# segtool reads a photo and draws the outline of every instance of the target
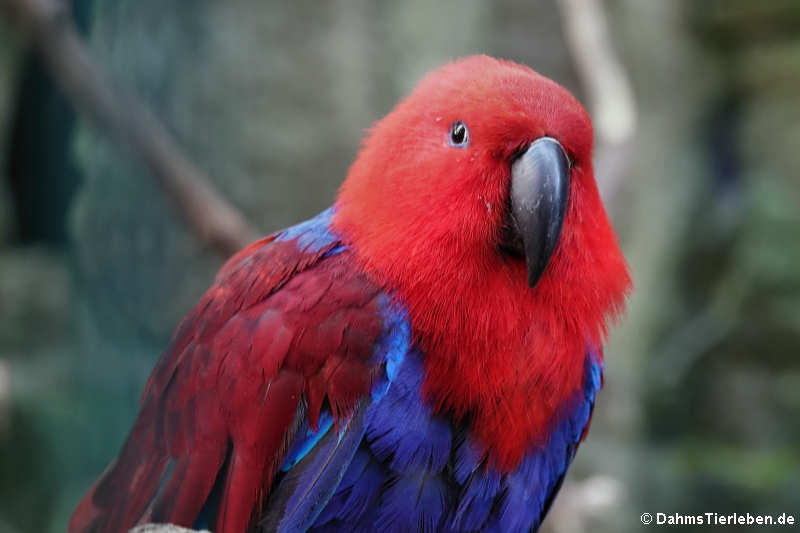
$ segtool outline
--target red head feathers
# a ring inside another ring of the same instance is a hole
[[[333,225],[350,243],[373,280],[392,291],[408,309],[417,344],[425,354],[427,397],[441,410],[465,417],[493,460],[501,469],[513,469],[531,445],[545,440],[557,409],[581,387],[587,346],[599,350],[606,334],[607,321],[622,312],[631,280],[599,195],[591,167],[592,127],[586,111],[564,88],[526,67],[478,55],[452,63],[429,74],[408,97],[374,127],[340,191]],[[533,288],[528,286],[525,259],[506,250],[505,242],[509,218],[512,165],[521,152],[544,136],[557,140],[568,158],[568,197],[562,228],[543,274]]]

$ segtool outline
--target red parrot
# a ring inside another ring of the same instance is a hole
[[[120,532],[144,522],[167,522],[224,533],[252,531],[535,531],[541,522],[587,429],[603,369],[602,347],[609,323],[622,313],[632,281],[598,193],[591,162],[593,133],[589,116],[565,88],[519,64],[476,55],[436,69],[370,131],[331,208],[316,217],[262,239],[238,253],[223,266],[210,289],[182,322],[146,384],[138,417],[122,450],[79,504],[69,524],[69,532]]]

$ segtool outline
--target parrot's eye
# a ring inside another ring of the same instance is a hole
[[[451,146],[462,148],[466,147],[469,142],[469,132],[465,124],[461,120],[454,122],[451,126],[449,136],[449,142]]]

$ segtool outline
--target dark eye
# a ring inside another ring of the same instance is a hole
[[[462,148],[466,147],[469,142],[469,132],[465,124],[461,121],[456,121],[451,125],[449,137],[449,142],[451,146]]]

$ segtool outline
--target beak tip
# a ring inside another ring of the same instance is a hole
[[[527,280],[529,288],[533,288],[537,285],[541,278],[543,274],[546,267],[546,262],[543,266],[540,261],[528,261],[528,278]]]

